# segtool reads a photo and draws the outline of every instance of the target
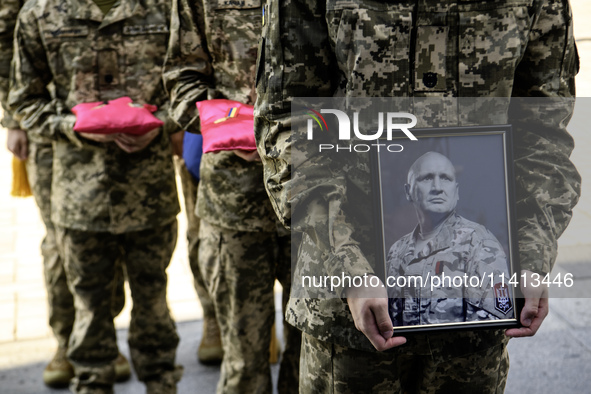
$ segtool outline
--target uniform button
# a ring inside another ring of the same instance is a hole
[[[423,84],[428,88],[432,88],[436,86],[438,78],[436,73],[430,72],[423,74]]]
[[[105,75],[104,79],[106,83],[110,83],[109,84],[113,82],[113,76],[110,74],[106,74],[108,75]]]

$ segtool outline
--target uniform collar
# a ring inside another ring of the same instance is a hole
[[[462,219],[454,210],[448,216],[442,223],[440,226],[439,232],[428,242],[430,254],[436,251],[447,248],[451,245],[452,240],[456,223]],[[414,254],[414,251],[420,228],[418,224],[412,232],[411,244],[411,248]]]

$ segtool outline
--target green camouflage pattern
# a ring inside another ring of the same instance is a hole
[[[45,226],[53,229],[53,225],[51,221],[51,189],[52,179],[53,151],[51,143],[40,144],[30,142],[28,146],[29,148],[29,156],[26,162],[27,172],[28,178],[35,201],[39,209],[41,218]]]
[[[52,175],[53,152],[51,144],[45,144],[29,143],[29,156],[26,163],[28,179],[45,228],[46,232],[41,244],[41,250],[43,261],[44,275],[48,301],[48,310],[49,324],[60,348],[67,348],[75,317],[74,300],[68,287],[66,274],[57,243],[55,229],[50,219],[51,213],[51,206],[50,202]],[[111,308],[113,317],[117,316],[123,309],[125,302],[124,284],[125,280],[122,264],[116,263],[116,276]]]
[[[387,256],[387,275],[397,278],[401,276],[421,277],[426,285],[421,286],[389,287],[388,292],[391,304],[390,308],[391,316],[394,326],[400,326],[449,323],[486,320],[505,319],[514,317],[513,308],[505,310],[495,308],[495,296],[494,285],[504,283],[508,288],[509,274],[508,263],[502,247],[493,234],[483,226],[452,213],[441,225],[439,233],[429,241],[423,250],[416,250],[417,235],[420,231],[418,226],[412,233],[406,235],[392,245]],[[468,280],[468,286],[444,286],[447,276],[452,282],[456,277],[462,278],[466,273],[469,278],[479,278],[479,286],[471,286]],[[430,278],[436,276],[440,278],[439,286],[431,287],[432,282]]]
[[[68,288],[66,276],[56,240],[55,230],[50,218],[51,214],[51,206],[50,202],[52,171],[53,153],[51,144],[43,144],[29,143],[29,157],[27,161],[27,173],[32,192],[38,207],[46,232],[41,244],[41,251],[43,258],[44,276],[48,299],[48,309],[49,323],[60,348],[67,348],[69,339],[72,329],[75,314],[73,297]]]
[[[200,229],[199,264],[206,285],[213,300],[221,332],[224,355],[218,389],[218,393],[251,392],[272,392],[268,360],[271,328],[274,318],[273,286],[276,276],[284,287],[284,297],[289,294],[291,266],[289,236],[283,228],[278,229],[276,218],[264,188],[262,163],[258,162],[247,162],[230,151],[202,154],[198,195],[195,213],[202,219]],[[251,104],[255,101],[254,87],[257,46],[262,24],[261,2],[257,0],[235,1],[212,0],[198,1],[174,0],[173,5],[170,42],[164,69],[163,78],[171,98],[170,117],[184,130],[199,132],[199,115],[194,103],[205,99],[225,98]],[[285,324],[285,341],[287,345],[283,355],[278,386],[282,393],[297,392],[298,384],[300,331]]]
[[[8,110],[7,99],[9,88],[10,64],[13,54],[13,34],[18,13],[23,4],[23,0],[0,0],[0,103],[3,109],[3,117],[0,124],[7,129],[18,129],[19,125]]]
[[[513,126],[519,248],[521,268],[541,272],[550,272],[556,257],[556,240],[567,226],[580,193],[580,177],[569,158],[574,143],[566,128],[574,106],[574,76],[578,70],[578,59],[573,37],[571,11],[567,0],[504,0],[495,2],[436,0],[381,2],[368,0],[315,2],[304,0],[282,2],[268,1],[257,73],[257,102],[255,106],[255,133],[265,172],[265,184],[275,211],[285,225],[297,231],[304,231],[294,280],[303,275],[361,275],[373,272],[373,256],[359,247],[368,236],[367,227],[356,226],[362,196],[367,194],[369,180],[366,155],[356,155],[358,161],[345,164],[326,155],[291,157],[294,141],[290,103],[294,97],[316,97],[320,96],[438,98],[440,105],[424,108],[431,118],[446,120],[447,125],[470,124],[474,119],[462,118],[456,109],[446,105],[446,98],[505,97],[543,97],[537,105],[525,105],[513,118],[507,107],[498,109]],[[373,349],[367,339],[355,328],[346,304],[340,299],[291,298],[287,315],[288,321],[318,339],[357,349]],[[495,347],[497,331],[458,333],[466,343],[483,341]],[[293,219],[292,211],[309,212]],[[344,296],[342,288],[334,296]]]
[[[221,151],[214,153],[204,153],[201,160],[200,170],[199,197],[196,204],[196,215],[212,224],[229,229],[253,232],[263,231],[270,232],[276,228],[276,218],[268,199],[262,180],[263,170],[260,162],[248,162],[240,158],[230,151]]]
[[[166,271],[176,244],[177,225],[176,221],[171,224],[146,230],[121,234],[82,231],[56,226],[57,239],[62,253],[70,290],[74,296],[76,318],[70,339],[67,356],[74,367],[76,376],[69,387],[76,393],[111,393],[115,377],[113,363],[118,354],[115,330],[111,308],[111,298],[104,295],[114,292],[117,260],[126,266],[129,285],[133,296],[133,304],[129,329],[128,340],[133,365],[139,380],[145,382],[152,380],[179,381],[181,370],[175,366],[175,356],[179,338],[168,308],[166,295],[167,283]]]
[[[201,221],[199,256],[203,277],[211,297],[213,298],[221,334],[224,353],[217,390],[218,394],[243,393],[272,393],[272,385],[269,361],[269,348],[275,315],[273,288],[276,276],[284,288],[284,300],[289,293],[290,283],[290,268],[290,235],[284,231],[282,236],[275,232],[251,232],[233,231],[211,225],[206,221]],[[282,393],[298,393],[299,352],[301,332],[285,322],[284,331],[286,345],[281,362],[278,389]]]
[[[195,206],[197,198],[197,190],[198,183],[189,172],[182,158],[174,156],[175,168],[180,179],[183,196],[185,212],[187,219],[187,229],[186,233],[189,265],[194,279],[194,287],[203,310],[204,320],[208,317],[215,317],[215,312],[213,302],[208,292],[199,268],[198,252],[199,246],[199,234],[200,220],[195,214]]]
[[[255,99],[254,88],[257,45],[261,29],[261,4],[259,0],[235,1],[212,0],[198,1],[177,0],[173,2],[173,13],[171,23],[171,37],[163,77],[171,98],[170,116],[184,130],[199,132],[199,116],[195,103],[200,100],[224,98],[253,105]],[[239,231],[275,231],[275,217],[265,192],[262,180],[262,164],[258,162],[247,162],[231,152],[224,151],[203,154],[200,170],[199,196],[196,213],[202,219],[217,226]]]
[[[161,79],[161,72],[168,40],[170,7],[167,2],[159,0],[130,0],[114,6],[105,17],[93,2],[85,0],[34,0],[24,5],[17,21],[12,87],[9,96],[10,106],[33,142],[48,138],[53,141],[55,155],[52,191],[52,220],[55,225],[86,231],[106,231],[116,233],[141,230],[172,222],[179,211],[169,133],[175,130],[167,119],[167,98]],[[143,151],[128,154],[113,143],[97,143],[78,137],[72,128],[76,117],[69,111],[74,105],[85,102],[110,100],[127,95],[136,102],[158,105],[159,110],[154,114],[166,123],[159,134]],[[56,92],[51,95],[47,87],[51,82]]]
[[[303,339],[301,393],[306,394],[341,393],[359,394],[390,393],[418,393],[422,394],[453,393],[467,394],[472,393],[499,394],[504,392],[509,364],[509,359],[505,341],[491,347],[477,347],[469,349],[461,345],[464,339],[456,333],[447,335],[447,341],[443,342],[442,338],[429,338],[430,348],[406,347],[406,345],[384,353],[369,352],[347,348],[332,343],[321,341],[305,333]],[[458,343],[461,350],[449,353],[449,346],[454,343]],[[361,366],[375,366],[369,369]]]

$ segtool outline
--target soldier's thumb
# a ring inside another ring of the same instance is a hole
[[[537,316],[539,308],[539,304],[540,298],[526,298],[524,307],[523,308],[521,316],[521,322],[523,326],[528,327],[531,325],[533,319]]]
[[[392,337],[393,333],[393,324],[388,312],[387,302],[385,305],[381,305],[373,310],[377,326],[379,331],[383,338],[388,339]]]

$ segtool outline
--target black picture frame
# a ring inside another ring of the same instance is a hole
[[[394,323],[394,335],[429,331],[520,327],[519,318],[524,301],[518,286],[510,283],[519,278],[519,259],[516,228],[511,125],[487,126],[412,129],[416,142],[405,138],[378,141],[383,147],[371,151],[372,178],[375,212],[375,225],[377,229],[378,267],[383,269],[383,282],[388,290],[390,315]],[[406,185],[409,169],[416,160],[429,151],[444,156],[454,165],[459,197],[454,213],[449,215],[420,255],[417,246],[426,242],[417,241],[419,229],[416,208],[407,199]],[[503,254],[508,268],[503,272]],[[409,281],[415,276],[414,285]],[[498,245],[491,239],[496,238]],[[461,286],[458,277],[462,277]]]

